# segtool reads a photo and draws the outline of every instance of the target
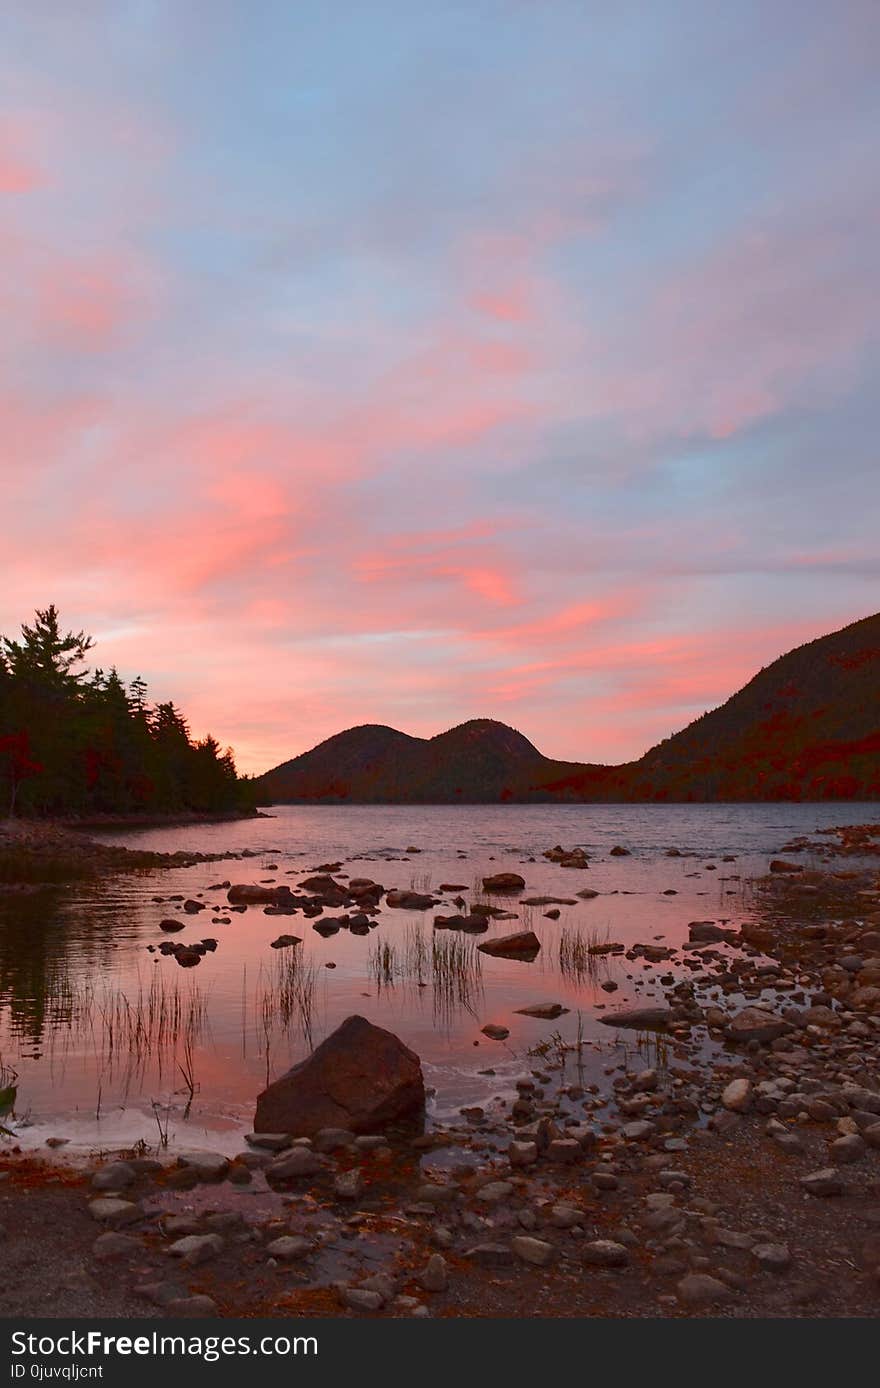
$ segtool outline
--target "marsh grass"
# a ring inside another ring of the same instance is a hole
[[[578,927],[562,926],[558,941],[558,959],[560,975],[578,985],[586,981],[596,985],[607,970],[604,962],[611,936],[608,930],[601,932],[597,929],[591,929],[585,933]]]
[[[368,955],[367,971],[379,991],[383,988],[394,988],[399,981],[415,984],[419,989],[427,986],[426,976],[430,968],[429,952],[422,923],[416,922],[407,925],[402,946],[385,941],[380,941],[371,946]]]
[[[395,946],[386,941],[380,941],[370,947],[367,966],[368,973],[375,983],[378,991],[395,986],[396,979],[401,969]]]
[[[268,1085],[270,1075],[272,1049],[275,1042],[295,1031],[301,1036],[311,1051],[313,1044],[313,1030],[315,1018],[315,998],[319,973],[318,964],[298,947],[275,957],[270,964],[261,964],[256,986],[253,1006]]]
[[[625,1071],[629,1070],[632,1060],[642,1068],[647,1060],[651,1067],[664,1071],[668,1068],[670,1047],[668,1036],[658,1032],[645,1031],[636,1033],[632,1044],[624,1039],[619,1043]]]
[[[424,929],[419,921],[407,926],[404,945],[404,968],[406,976],[414,982],[419,988],[427,986],[426,977],[429,967],[429,952],[425,937]]]
[[[156,969],[146,985],[139,974],[135,986],[122,987],[105,982],[100,985],[88,978],[72,981],[68,975],[59,975],[53,980],[50,1011],[53,1037],[59,1038],[63,1054],[85,1042],[91,1042],[100,1070],[109,1075],[121,1069],[132,1076],[143,1074],[149,1065],[154,1064],[159,1075],[176,1063],[177,1050],[182,1046],[192,1051],[208,1032],[208,997],[197,984],[188,981],[183,987]]]
[[[435,1019],[447,1025],[460,1010],[473,1016],[477,1016],[477,1006],[483,995],[482,970],[481,957],[471,939],[458,933],[445,931],[434,935],[432,942],[431,959],[434,1009]]]

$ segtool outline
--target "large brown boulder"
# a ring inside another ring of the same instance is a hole
[[[286,887],[281,888],[262,886],[255,884],[234,884],[228,889],[227,898],[231,904],[259,904],[266,903],[277,904],[290,896],[290,890]]]
[[[530,962],[534,959],[541,948],[540,941],[531,930],[489,940],[478,945],[477,949],[481,952],[491,956],[524,960]]]
[[[413,890],[393,889],[387,892],[385,899],[388,906],[394,908],[414,910],[424,910],[431,909],[437,903],[433,895],[420,893]]]
[[[419,1057],[390,1032],[375,1026],[359,1015],[349,1016],[308,1058],[296,1066],[258,1095],[254,1132],[288,1133],[298,1137],[312,1136],[323,1128],[341,1128],[357,1133],[376,1133],[398,1120],[423,1116],[426,1095]]]
[[[512,893],[519,892],[525,889],[525,880],[521,875],[510,872],[504,872],[483,878],[484,891],[498,893]]]

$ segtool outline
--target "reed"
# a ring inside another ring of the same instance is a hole
[[[593,984],[597,983],[602,975],[606,947],[610,942],[610,932],[592,929],[585,933],[578,927],[562,926],[558,941],[558,960],[560,973],[565,978],[577,984],[587,981]]]
[[[52,1059],[60,1050],[62,1057],[87,1045],[95,1055],[99,1079],[96,1117],[100,1117],[103,1082],[120,1076],[123,1095],[135,1080],[141,1081],[151,1067],[160,1078],[179,1067],[179,1051],[191,1059],[208,1032],[208,997],[191,979],[182,984],[155,970],[146,984],[139,974],[135,985],[124,988],[106,981],[100,984],[89,978],[72,981],[68,975],[60,974],[53,979],[49,1010]]]
[[[447,1025],[458,1011],[464,1011],[473,1016],[477,1016],[477,1006],[483,995],[481,956],[472,940],[458,933],[445,931],[434,935],[432,942],[431,962],[435,1018]]]
[[[426,977],[429,967],[429,952],[425,937],[424,930],[420,921],[407,926],[405,937],[404,952],[404,970],[407,977],[416,983],[419,988],[427,986]]]
[[[287,1033],[296,1028],[311,1047],[318,976],[318,966],[311,956],[296,948],[274,958],[270,964],[261,966],[256,989],[255,1011],[265,1037],[278,1032]]]
[[[380,941],[369,949],[367,968],[379,991],[383,988],[394,987],[396,978],[401,969],[395,946],[385,941]]]

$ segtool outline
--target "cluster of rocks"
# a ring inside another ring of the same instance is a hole
[[[427,911],[442,905],[442,896],[410,889],[388,888],[369,878],[344,879],[338,863],[325,865],[301,881],[296,892],[288,884],[219,882],[208,891],[225,890],[228,910],[241,913],[254,906],[262,906],[264,914],[275,916],[300,914],[313,920],[312,929],[326,939],[343,930],[366,936],[376,925],[381,908]],[[467,906],[463,897],[457,897],[454,904],[460,908],[456,914],[435,916],[434,929],[460,930],[471,934],[486,933],[491,920],[516,919],[516,914],[487,902],[475,902]],[[146,946],[150,951],[172,956],[185,968],[198,964],[205,953],[216,947],[216,941],[206,939],[194,942],[167,942]],[[519,894],[526,886],[520,875],[507,872],[484,877],[483,888],[488,894]],[[180,896],[154,897],[155,902],[182,902],[182,910],[190,916],[211,908],[217,914],[222,908],[208,905],[204,900]],[[538,952],[530,943],[536,939],[531,935],[528,949],[515,936],[512,946],[503,940],[486,951],[521,958]],[[158,922],[162,932],[173,933],[185,929],[185,922],[166,917]],[[301,943],[301,937],[285,934],[270,943],[273,948],[286,948]],[[463,884],[443,883],[441,893],[464,890]],[[232,917],[214,914],[213,924],[229,924]],[[324,914],[330,910],[342,912],[334,915]],[[407,853],[420,851],[411,847]]]
[[[588,854],[582,848],[578,847],[566,850],[561,845],[557,845],[552,848],[544,851],[543,856],[550,861],[556,862],[562,867],[585,870],[589,868]]]

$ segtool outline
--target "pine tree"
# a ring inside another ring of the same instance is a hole
[[[228,811],[250,803],[253,791],[243,794],[230,749],[221,754],[218,742],[210,736],[194,743],[186,718],[171,700],[148,707],[146,682],[139,675],[127,689],[116,668],[87,670],[84,660],[93,642],[83,631],[63,633],[56,607],[37,611],[33,625],[23,624],[20,639],[0,638],[0,784],[6,783],[1,793],[11,812],[75,815],[94,813],[127,814],[133,811]]]

